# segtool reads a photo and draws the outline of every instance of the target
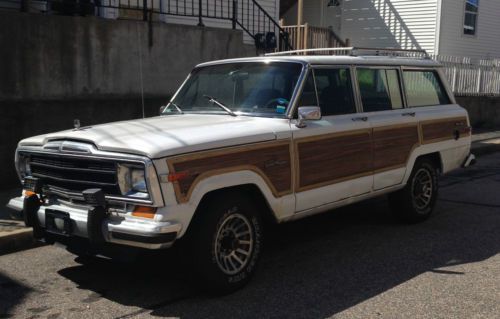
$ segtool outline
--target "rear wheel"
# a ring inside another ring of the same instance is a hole
[[[219,196],[213,198],[199,210],[189,230],[188,241],[189,248],[192,255],[191,262],[195,270],[206,289],[214,293],[221,294],[229,293],[240,288],[246,284],[254,273],[256,265],[259,259],[262,245],[262,232],[261,205],[256,204],[251,200],[239,194],[232,193]]]
[[[415,164],[413,170],[405,187],[401,190],[389,195],[389,200],[392,211],[398,218],[406,222],[413,223],[424,221],[430,217],[434,209],[438,193],[438,173],[435,164],[430,159],[420,159]]]

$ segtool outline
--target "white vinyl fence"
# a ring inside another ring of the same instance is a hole
[[[470,58],[437,55],[431,57],[444,65],[444,72],[455,95],[460,96],[480,96],[500,96],[500,59],[482,60],[472,63]]]

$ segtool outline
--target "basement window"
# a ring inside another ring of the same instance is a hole
[[[477,27],[478,8],[479,4],[479,0],[466,0],[465,3],[464,26],[464,34],[467,35],[476,35]]]

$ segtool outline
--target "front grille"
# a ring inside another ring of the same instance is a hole
[[[114,195],[120,195],[121,193],[117,181],[117,173],[116,162],[107,160],[66,157],[64,156],[44,154],[31,154],[29,162],[32,176],[42,179],[44,185],[51,186],[69,191],[78,192],[91,188],[101,188],[105,194]]]

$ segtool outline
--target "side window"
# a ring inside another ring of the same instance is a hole
[[[384,110],[399,109],[403,107],[402,99],[397,70],[391,69],[377,69],[357,68],[357,77],[364,112],[382,111]]]
[[[317,96],[316,94],[313,76],[313,75],[312,71],[308,76],[304,85],[303,90],[300,97],[299,106],[318,106]]]
[[[350,73],[348,68],[337,68],[333,69],[315,69],[314,73],[316,82],[316,87],[318,92],[319,104],[323,116],[333,115],[337,115],[355,113],[356,111],[351,85]]]
[[[403,76],[407,99],[408,107],[431,106],[445,104],[449,104],[450,100],[445,92],[444,88],[435,71],[422,71],[408,70],[403,72]]]

